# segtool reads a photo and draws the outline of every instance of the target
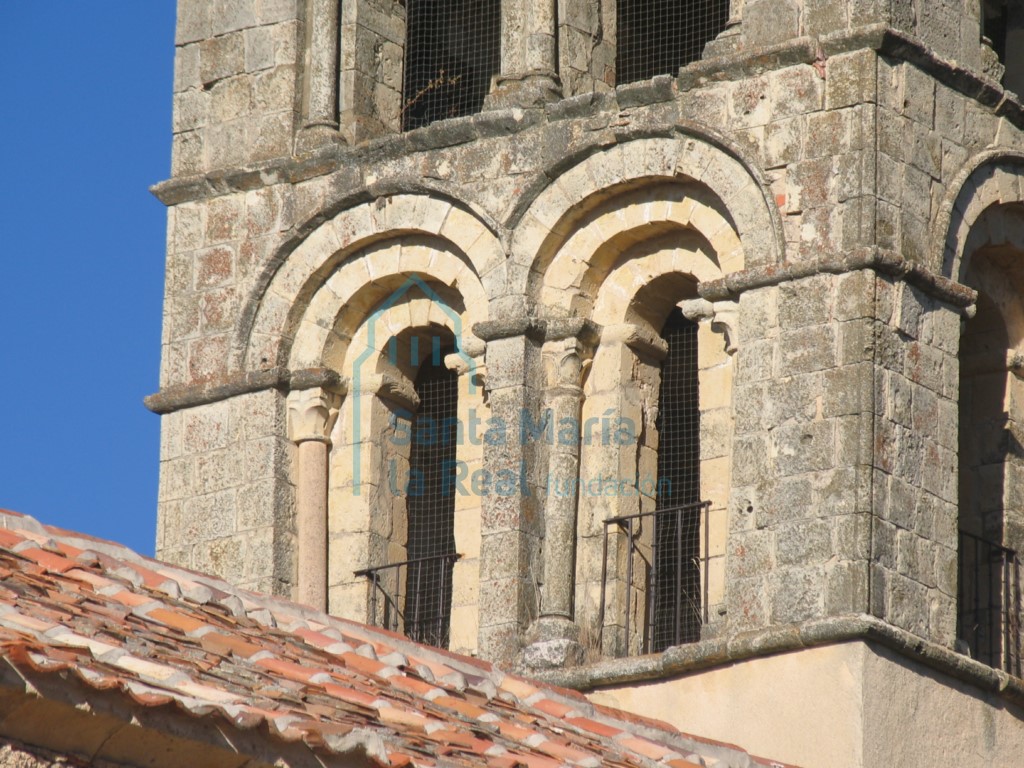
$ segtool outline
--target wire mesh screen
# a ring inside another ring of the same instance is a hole
[[[479,112],[489,90],[492,76],[500,72],[500,0],[407,0],[407,29],[403,89],[402,128],[408,130],[424,126],[437,120],[462,116]]]
[[[962,531],[959,540],[958,585],[958,638],[967,644],[973,658],[1017,676],[1021,675],[1022,659],[1020,563],[1016,553],[999,545]]]
[[[700,424],[697,358],[697,324],[686,319],[677,308],[667,320],[661,335],[668,344],[668,354],[662,364],[658,420],[658,477],[656,510],[663,513],[656,517],[654,549],[654,564],[650,638],[651,650],[656,652],[672,645],[698,640],[701,626],[700,525],[699,510],[692,505],[700,499]]]
[[[729,0],[618,0],[617,7],[616,81],[619,85],[648,79],[661,74],[675,74],[679,68],[699,59],[706,44],[723,31],[729,17]]]
[[[457,429],[458,375],[444,366],[442,354],[434,354],[422,364],[414,386],[421,402],[413,419],[410,452],[410,472],[407,496],[408,541],[407,546],[408,567],[406,573],[405,632],[412,640],[442,647],[447,646],[449,634],[453,559],[447,557],[455,554],[454,519]]]

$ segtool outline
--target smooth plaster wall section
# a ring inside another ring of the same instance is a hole
[[[916,666],[884,649],[869,649],[864,660],[864,768],[882,768],[890,766],[953,765],[963,768],[986,768],[1020,765],[1024,762],[1024,711],[968,685],[943,675]]]
[[[871,644],[858,641],[749,660],[671,680],[600,690],[587,695],[592,701],[667,721],[684,732],[735,743],[751,753],[809,768],[879,768],[950,765],[966,768],[1019,765],[1024,755],[1024,711],[992,695]]]
[[[865,716],[862,689],[867,649],[862,643],[849,643],[754,659],[672,680],[596,691],[587,695],[592,701],[667,721],[684,732],[737,744],[754,755],[770,755],[774,759],[808,768],[859,768],[864,765],[862,736],[864,732]],[[780,728],[778,723],[789,723],[790,727]],[[771,687],[765,681],[776,681]]]

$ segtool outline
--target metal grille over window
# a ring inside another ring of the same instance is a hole
[[[490,87],[492,76],[500,72],[500,0],[407,0],[407,29],[403,89],[402,130],[409,130],[427,125],[438,120],[463,116],[479,112]]]
[[[651,631],[651,651],[660,651],[669,646],[698,640],[701,626],[700,521],[699,509],[693,506],[700,498],[700,424],[697,358],[697,324],[685,319],[677,308],[670,316],[661,334],[668,345],[668,354],[662,364],[658,419],[658,478],[655,522],[653,620]]]
[[[1020,563],[1016,552],[968,533],[961,531],[959,541],[958,594],[958,638],[966,644],[971,656],[989,665],[1020,677],[1022,670],[1021,600]]]
[[[449,640],[453,568],[460,555],[455,553],[454,522],[456,464],[458,375],[443,365],[445,351],[436,349],[422,364],[414,386],[421,403],[412,419],[408,485],[405,490],[408,534],[405,561],[355,572],[371,581],[370,614],[372,620],[389,629],[402,632],[415,641],[439,647],[447,647]]]
[[[706,45],[724,30],[729,17],[729,0],[617,0],[617,30],[616,80],[619,85],[648,79],[663,74],[675,74],[679,68],[699,59]]]

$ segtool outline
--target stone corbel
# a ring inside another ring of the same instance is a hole
[[[311,441],[329,443],[330,432],[337,417],[341,401],[341,394],[322,387],[290,391],[288,398],[288,428],[289,438],[296,443]]]
[[[726,343],[725,351],[731,355],[736,352],[738,339],[738,302],[734,300],[716,301],[712,306],[713,311],[712,320],[712,329],[724,332]]]
[[[377,396],[411,412],[415,412],[419,408],[420,399],[413,385],[405,378],[386,373],[382,374],[361,375],[358,385],[359,394]]]
[[[475,338],[471,338],[464,341],[460,352],[446,355],[444,359],[445,368],[456,372],[460,377],[468,375],[473,386],[481,389],[485,400],[487,395],[486,384],[485,345],[483,341]]]
[[[1009,371],[1015,376],[1020,379],[1024,379],[1024,354],[1018,349],[1009,349],[1007,353],[1006,363],[1008,372]]]
[[[601,345],[623,344],[629,347],[638,354],[645,355],[659,361],[664,359],[668,352],[668,345],[663,339],[639,325],[628,323],[623,323],[605,326],[601,334]]]

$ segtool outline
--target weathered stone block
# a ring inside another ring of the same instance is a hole
[[[767,46],[782,42],[798,35],[798,7],[790,0],[758,0],[745,6],[743,17],[743,34],[749,46]]]
[[[826,64],[825,91],[825,108],[831,110],[867,102],[874,102],[876,98],[876,54],[869,49],[836,55],[829,58]]]

